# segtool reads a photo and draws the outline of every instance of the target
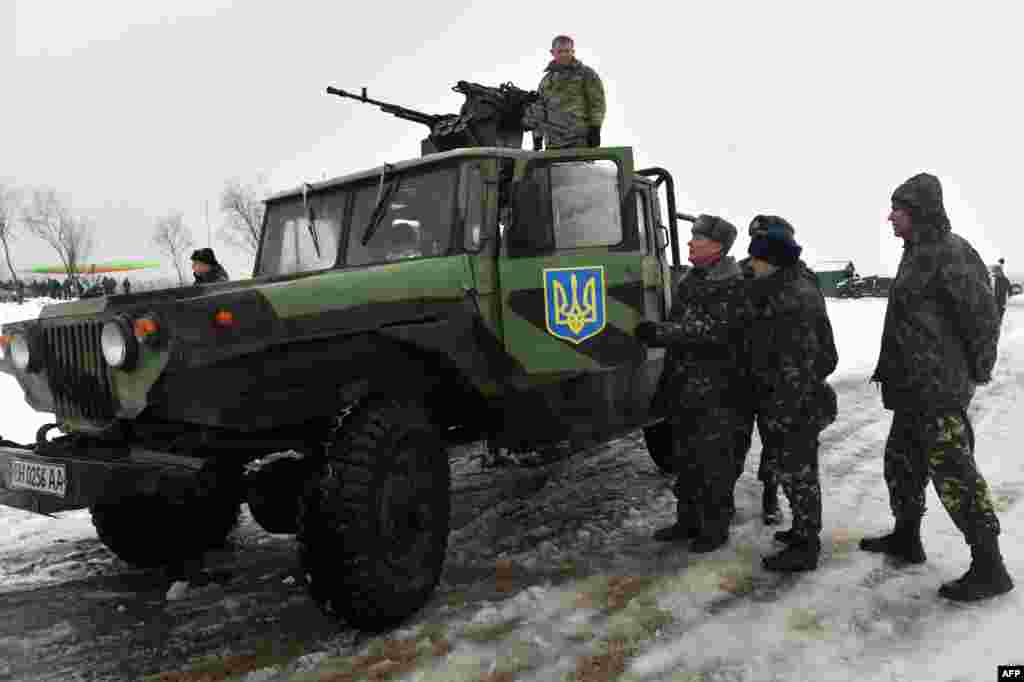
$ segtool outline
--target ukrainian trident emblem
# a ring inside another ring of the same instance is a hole
[[[598,334],[604,329],[606,320],[605,283],[604,270],[602,266],[591,267],[547,269],[543,270],[547,330],[554,336],[578,344]]]

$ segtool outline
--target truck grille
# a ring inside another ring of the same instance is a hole
[[[73,417],[98,420],[108,420],[114,418],[115,410],[110,370],[102,355],[101,344],[102,322],[92,321],[59,324],[43,328],[44,363],[47,373],[49,385],[54,397],[57,418]]]

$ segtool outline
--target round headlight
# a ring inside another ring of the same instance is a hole
[[[10,340],[9,349],[11,360],[17,370],[24,371],[28,368],[32,359],[31,354],[29,340],[24,334],[14,334]]]
[[[116,320],[105,322],[101,334],[101,348],[104,357],[109,366],[116,368],[130,369],[134,361],[137,350],[136,342],[133,335],[129,334],[121,323]]]

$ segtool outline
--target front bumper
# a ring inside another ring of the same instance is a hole
[[[83,454],[41,454],[25,448],[0,447],[0,504],[41,514],[46,514],[88,507],[98,502],[115,502],[120,498],[140,494],[148,494],[172,497],[186,495],[196,485],[204,460],[134,448],[91,449]]]

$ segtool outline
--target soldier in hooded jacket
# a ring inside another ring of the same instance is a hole
[[[978,384],[989,383],[996,359],[1000,322],[986,266],[973,247],[952,230],[943,205],[940,181],[933,175],[922,173],[910,178],[893,192],[890,217],[895,236],[903,238],[903,255],[889,294],[878,363],[872,379],[880,383],[884,407],[893,411],[893,420],[884,453],[884,473],[896,528],[885,536],[861,540],[860,548],[912,563],[927,561],[919,532],[925,508],[925,489],[930,478],[943,505],[970,546],[972,558],[970,569],[957,580],[941,585],[940,595],[956,601],[972,601],[1008,592],[1014,587],[998,547],[1000,526],[987,483],[974,462],[974,434],[967,411]]]
[[[727,543],[732,514],[732,489],[734,481],[735,435],[744,420],[746,389],[742,358],[742,327],[736,324],[737,306],[742,304],[740,269],[728,252],[736,238],[736,228],[721,218],[702,214],[694,224],[689,257],[693,267],[680,279],[668,322],[642,322],[635,331],[637,338],[651,346],[667,347],[665,366],[652,403],[652,413],[666,416],[672,428],[677,509],[676,524],[656,531],[654,538],[660,541],[690,541],[690,551],[709,552]]]
[[[835,370],[838,359],[824,298],[816,280],[810,280],[799,257],[802,249],[793,238],[793,228],[784,220],[775,216],[756,216],[753,222],[749,264],[755,278],[747,281],[750,322],[747,331],[751,387],[760,431],[769,444],[765,451],[769,458],[761,464],[766,475],[779,482],[790,502],[793,517],[791,530],[777,532],[774,538],[788,545],[781,551],[762,560],[768,570],[797,571],[816,569],[820,552],[821,500],[818,463],[819,433],[837,418],[837,396],[825,379]]]
[[[573,147],[598,147],[602,144],[600,135],[606,111],[605,93],[602,81],[596,72],[575,57],[572,37],[562,35],[553,39],[551,48],[552,60],[545,69],[545,73],[538,86],[538,93],[550,101],[562,111],[574,115],[578,128],[573,132],[563,134],[549,133],[546,141],[548,150]],[[533,138],[535,150],[539,151],[543,145],[543,137],[535,132]]]

